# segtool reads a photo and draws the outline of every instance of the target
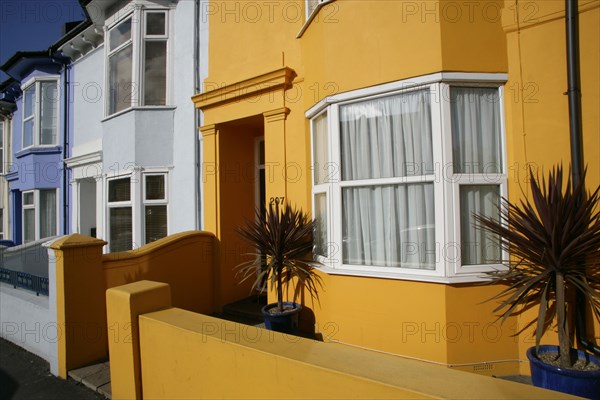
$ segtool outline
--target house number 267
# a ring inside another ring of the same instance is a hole
[[[271,197],[269,201],[270,205],[272,205],[277,204],[275,205],[283,204],[285,198],[283,197]]]

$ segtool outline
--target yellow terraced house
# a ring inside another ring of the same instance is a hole
[[[246,250],[234,228],[253,217],[256,206],[284,200],[310,211],[320,224],[314,241],[323,284],[318,303],[305,298],[300,327],[320,334],[326,340],[429,361],[458,369],[492,375],[528,374],[524,351],[533,344],[531,330],[516,334],[528,321],[527,315],[499,324],[492,312],[495,302],[481,303],[499,291],[498,287],[480,285],[483,273],[499,266],[491,262],[503,257],[495,242],[473,228],[472,213],[492,214],[500,195],[515,200],[526,194],[528,168],[544,173],[556,163],[570,164],[564,0],[409,1],[395,0],[310,0],[306,1],[211,1],[202,12],[208,23],[208,76],[193,102],[204,113],[200,131],[203,158],[204,228],[217,237],[219,272],[215,277],[216,308],[248,295],[249,287],[237,285],[232,270]],[[589,187],[596,187],[600,179],[600,0],[579,0],[583,146]],[[599,341],[598,321],[589,325],[589,338]]]

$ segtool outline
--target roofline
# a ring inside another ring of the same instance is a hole
[[[43,58],[45,57],[50,58],[49,50],[42,50],[40,51],[18,51],[11,56],[4,64],[0,65],[0,70],[5,72],[9,69],[21,59],[24,58]]]
[[[9,77],[9,78],[0,83],[0,92],[4,91],[5,90],[13,84],[17,83],[19,82],[15,79],[11,77]]]
[[[92,26],[92,20],[88,17],[82,21],[76,26],[64,35],[49,47],[51,53],[57,52],[59,48],[70,40],[77,35],[82,32],[89,27]]]

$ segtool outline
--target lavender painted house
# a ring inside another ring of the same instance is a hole
[[[65,65],[66,59],[57,57],[46,50],[37,52],[18,52],[0,67],[5,72],[19,85],[11,87],[16,108],[12,114],[10,140],[12,147],[10,153],[10,162],[4,164],[4,175],[7,185],[9,216],[11,222],[9,236],[16,244],[24,243],[51,236],[66,233],[66,225],[61,223],[68,214],[66,175],[62,161],[66,155],[67,148],[64,135],[64,122],[60,117],[65,111],[64,100]]]

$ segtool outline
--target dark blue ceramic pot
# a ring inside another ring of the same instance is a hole
[[[600,370],[594,371],[580,371],[567,369],[563,369],[544,363],[537,358],[535,354],[535,346],[527,350],[527,356],[530,362],[532,381],[535,386],[570,394],[590,399],[600,399]],[[579,358],[600,365],[600,359],[583,351],[578,350],[577,355]],[[558,353],[558,346],[543,345],[539,347],[539,354],[551,352]]]
[[[271,314],[269,310],[277,307],[277,303],[269,304],[263,307],[261,311],[264,318],[266,329],[289,334],[298,334],[298,315],[302,308],[302,305],[292,302],[283,302],[284,307],[289,306],[293,307],[293,309],[279,313]]]

